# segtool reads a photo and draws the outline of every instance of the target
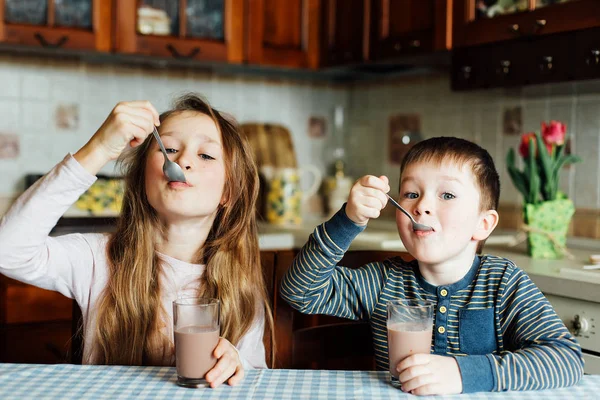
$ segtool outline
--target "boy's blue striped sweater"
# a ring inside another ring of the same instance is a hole
[[[583,375],[583,360],[580,347],[543,295],[527,275],[509,260],[491,255],[476,256],[471,269],[463,279],[451,285],[434,286],[425,281],[419,272],[417,261],[406,262],[399,258],[367,264],[359,269],[352,269],[336,266],[353,240],[364,228],[356,225],[346,216],[343,208],[329,221],[317,227],[294,261],[282,282],[281,295],[297,310],[310,314],[325,314],[369,321],[372,328],[377,369],[388,370],[386,305],[389,300],[406,298],[425,299],[435,303],[434,326],[431,350],[433,354],[454,356],[458,362],[463,382],[463,392],[521,390],[541,389],[574,385]]]

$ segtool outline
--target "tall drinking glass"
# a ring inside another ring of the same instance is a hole
[[[218,299],[189,297],[177,299],[173,303],[174,336],[177,374],[178,375],[177,384],[181,386],[193,388],[207,386],[205,374],[215,366],[217,359],[212,355],[218,343],[220,331],[220,303]]]
[[[400,386],[398,378],[398,372],[396,369],[399,362],[410,355],[418,353],[430,353],[432,338],[433,314],[434,307],[433,303],[422,300],[415,299],[413,300],[393,300],[388,302],[387,309],[388,350],[389,352],[389,367],[391,383],[396,387]]]

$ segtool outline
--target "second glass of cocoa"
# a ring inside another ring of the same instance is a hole
[[[399,363],[405,358],[413,354],[420,353],[430,354],[432,339],[433,313],[434,307],[433,303],[423,300],[414,299],[410,300],[393,300],[387,303],[387,320],[389,363],[390,381],[393,386],[399,387],[400,383],[398,378],[399,374],[396,369]]]
[[[208,386],[204,375],[214,367],[217,361],[213,354],[219,340],[220,330],[220,304],[219,299],[190,297],[188,298],[179,298],[173,302],[174,337],[177,375],[177,384],[184,387],[195,388]]]

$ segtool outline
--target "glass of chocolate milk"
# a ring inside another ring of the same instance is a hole
[[[392,385],[399,387],[398,373],[396,369],[399,362],[410,355],[418,353],[430,353],[432,338],[433,312],[434,308],[434,304],[423,300],[415,299],[413,300],[393,300],[388,302],[387,309],[388,313],[387,320],[388,341],[390,378]]]
[[[209,386],[204,378],[205,374],[213,368],[217,361],[213,354],[219,340],[220,328],[220,303],[218,299],[190,297],[177,299],[173,303],[174,336],[177,374],[178,375],[177,384],[181,386],[193,388]]]

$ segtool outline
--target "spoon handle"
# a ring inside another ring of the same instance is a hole
[[[410,220],[414,222],[413,217],[401,206],[400,206],[398,202],[386,193],[386,195],[391,203],[398,209],[403,212],[406,216],[408,216]]]
[[[153,134],[163,154],[166,160],[168,157],[165,149],[161,139],[158,132],[156,128],[156,126],[154,126],[153,129]]]

